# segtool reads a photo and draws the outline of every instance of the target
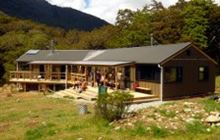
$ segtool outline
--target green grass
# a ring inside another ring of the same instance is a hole
[[[149,133],[146,126],[143,125],[143,122],[137,122],[136,121],[135,126],[133,129],[132,128],[130,134],[134,136],[143,136],[149,134]]]
[[[51,136],[55,135],[58,131],[55,129],[53,128],[55,128],[55,124],[49,123],[48,124],[44,123],[45,124],[42,124],[36,128],[32,129],[26,131],[25,135],[25,139],[30,140],[35,140],[39,139],[43,137]]]
[[[195,122],[189,123],[186,124],[186,128],[187,132],[192,133],[194,135],[200,133],[207,133],[206,129],[208,128],[200,122],[196,121]]]
[[[86,115],[78,115],[78,105],[71,100],[61,99],[56,99],[48,98],[42,95],[35,95],[19,94],[17,95],[13,95],[13,97],[0,97],[0,139],[7,140],[12,140],[16,139],[21,140],[52,140],[57,139],[70,140],[74,140],[79,138],[83,138],[85,140],[96,140],[101,137],[105,140],[120,140],[124,139],[129,140],[161,139],[170,140],[183,139],[209,139],[210,136],[213,139],[217,139],[220,133],[220,129],[215,129],[210,133],[202,133],[204,132],[199,130],[204,127],[199,125],[201,124],[196,124],[192,126],[187,126],[187,131],[183,133],[179,133],[171,134],[170,131],[164,128],[160,128],[155,125],[145,126],[143,122],[138,122],[134,124],[134,128],[129,128],[125,129],[123,128],[119,130],[114,130],[114,127],[109,125],[109,122],[98,117],[94,116],[94,106],[92,105],[88,107],[90,113]],[[172,117],[175,115],[172,113],[166,113],[169,111],[159,111],[168,117]],[[208,106],[212,106],[212,103],[204,103]],[[197,133],[197,136],[192,135],[192,131]]]
[[[172,118],[176,116],[176,113],[174,111],[170,110],[159,109],[158,111],[161,115],[165,117]]]
[[[215,101],[211,99],[204,99],[206,100],[202,100],[201,102],[204,106],[204,107],[207,112],[216,111],[220,111],[220,104]]]
[[[163,138],[169,135],[170,132],[166,129],[164,128],[160,128],[156,126],[151,126],[152,132],[154,137],[161,138]]]
[[[149,136],[156,138],[163,138],[169,135],[170,132],[166,129],[164,128],[160,128],[154,125],[148,126],[143,125],[143,122],[139,121],[136,124],[135,122],[135,126],[134,128],[130,130],[130,134],[133,136],[143,136],[141,137],[146,136],[144,137]]]

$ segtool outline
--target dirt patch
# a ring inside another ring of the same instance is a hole
[[[45,104],[40,104],[35,107],[39,109],[39,110],[48,111],[55,109],[54,108],[54,106],[53,105]]]
[[[35,118],[36,119],[32,119],[28,120],[27,124],[26,122],[26,127],[33,128],[39,124],[39,120]]]
[[[10,126],[11,125],[7,122],[3,122],[1,123],[0,124],[0,133],[6,132]]]

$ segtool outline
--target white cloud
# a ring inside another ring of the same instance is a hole
[[[115,23],[116,16],[119,9],[125,9],[127,8],[133,10],[139,9],[146,5],[151,3],[151,0],[46,0],[52,4],[57,5],[63,7],[70,7],[81,11],[98,17],[103,19],[111,23]],[[170,5],[174,4],[179,0],[157,0],[163,3],[166,7]],[[220,0],[215,0],[216,3],[220,3]],[[86,1],[89,1],[89,5],[87,5]]]
[[[93,14],[106,20],[110,22],[110,23],[114,23],[117,15],[118,10],[121,9],[129,8],[130,9],[135,10],[142,7],[146,4],[146,0],[111,0],[107,1],[101,0],[91,0],[90,5],[87,9],[83,10],[87,13]]]

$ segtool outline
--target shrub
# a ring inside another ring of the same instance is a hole
[[[128,108],[126,103],[127,101],[131,101],[133,98],[133,96],[125,92],[121,91],[116,91],[110,94],[100,94],[98,97],[96,107],[96,115],[98,115],[105,119],[107,119],[109,121],[117,120],[122,118],[122,115],[126,113]]]

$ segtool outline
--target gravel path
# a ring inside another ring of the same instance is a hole
[[[139,104],[132,104],[130,107],[129,105],[128,112],[135,112],[141,109],[142,109],[154,106],[159,106],[167,102],[162,101],[164,102],[160,101],[156,101],[152,102]]]

